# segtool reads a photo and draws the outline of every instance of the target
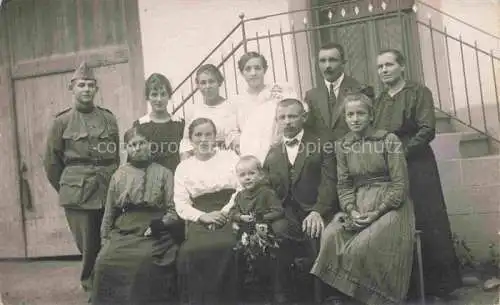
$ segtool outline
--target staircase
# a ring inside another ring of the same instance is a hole
[[[425,84],[432,89],[435,100],[437,136],[431,144],[435,153],[448,212],[453,232],[469,247],[473,256],[476,261],[490,261],[495,254],[500,253],[500,117],[499,89],[500,60],[492,49],[500,49],[500,37],[488,33],[433,7],[418,1],[416,10],[421,52],[427,56],[422,61]]]
[[[448,211],[454,233],[470,247],[475,258],[480,261],[491,259],[491,248],[500,253],[500,58],[491,48],[500,48],[500,38],[473,26],[422,1],[403,0],[393,1],[344,0],[320,6],[248,19],[242,14],[239,22],[226,36],[174,90],[174,100],[181,102],[173,106],[178,116],[182,117],[186,107],[202,101],[194,85],[194,75],[198,67],[206,63],[215,63],[227,77],[221,91],[226,96],[232,96],[245,88],[243,79],[239,75],[236,62],[245,51],[258,51],[266,57],[270,65],[267,75],[270,81],[292,83],[301,94],[320,81],[314,60],[318,44],[334,39],[343,44],[348,54],[347,73],[361,81],[373,85],[380,91],[380,84],[377,79],[374,58],[364,55],[378,52],[379,48],[394,47],[402,49],[408,58],[407,69],[409,78],[419,80],[427,85],[434,94],[438,134],[432,144],[437,160]],[[376,35],[378,27],[383,29],[377,38],[368,38]],[[365,41],[353,40],[360,35],[365,37]],[[386,33],[392,40],[384,41]],[[261,29],[269,24],[267,32]],[[284,21],[289,21],[290,25],[284,25]]]

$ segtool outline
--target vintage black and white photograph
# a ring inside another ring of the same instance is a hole
[[[0,297],[1,305],[500,305],[500,0],[0,0]]]

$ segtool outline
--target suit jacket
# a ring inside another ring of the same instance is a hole
[[[322,143],[318,136],[314,135],[311,131],[305,130],[294,165],[294,176],[290,177],[289,163],[285,145],[281,143],[274,144],[271,148],[264,163],[264,168],[267,172],[270,180],[271,185],[281,200],[285,200],[290,192],[295,200],[307,214],[311,211],[317,211],[325,218],[330,219],[332,215],[338,211],[338,201],[336,189],[336,162],[334,148],[332,142]]]
[[[321,85],[306,92],[304,100],[309,106],[309,112],[308,119],[306,123],[306,127],[322,137],[322,138],[336,141],[342,138],[349,130],[344,118],[344,113],[343,101],[346,96],[352,93],[357,93],[365,88],[355,79],[349,76],[345,75],[343,80],[340,86],[338,96],[335,105],[329,105],[328,96],[328,89],[322,80]]]

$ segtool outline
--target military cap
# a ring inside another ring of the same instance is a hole
[[[95,75],[93,71],[84,60],[75,71],[71,79],[71,81],[73,81],[77,79],[83,79],[96,80]]]

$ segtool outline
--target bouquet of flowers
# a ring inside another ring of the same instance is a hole
[[[237,234],[239,235],[239,239],[234,249],[243,255],[246,263],[247,270],[250,274],[254,273],[256,262],[264,259],[275,258],[275,252],[279,247],[279,240],[272,231],[269,224],[258,221],[259,217],[255,217],[256,221],[252,223],[247,223],[237,227]]]

